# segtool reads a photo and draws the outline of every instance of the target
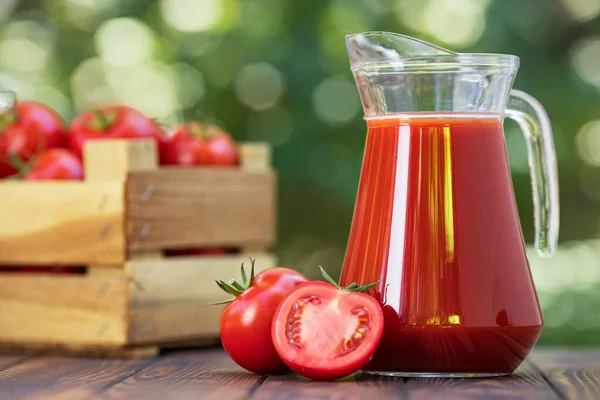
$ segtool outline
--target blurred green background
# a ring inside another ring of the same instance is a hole
[[[588,345],[600,343],[600,243],[597,239],[600,217],[600,0],[159,0],[1,0],[0,5],[0,86],[16,91],[21,98],[41,99],[57,109],[67,121],[80,111],[105,103],[125,103],[168,125],[211,114],[238,140],[266,140],[274,146],[274,162],[279,174],[279,240],[274,249],[282,264],[299,270],[313,278],[318,278],[317,264],[322,264],[336,277],[340,272],[356,193],[366,129],[357,92],[349,68],[343,35],[370,30],[384,30],[411,35],[460,52],[487,52],[517,54],[522,60],[515,86],[540,100],[552,119],[559,166],[561,202],[561,244],[556,258],[540,259],[530,248],[529,257],[547,323],[540,344]],[[531,190],[524,142],[514,122],[505,122],[506,137],[520,215],[527,243],[531,245],[533,232]]]

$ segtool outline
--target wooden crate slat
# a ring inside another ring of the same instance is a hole
[[[202,309],[204,305],[188,303],[180,304],[167,304],[149,308],[140,308],[132,310],[132,318],[129,335],[129,342],[136,345],[145,344],[151,344],[195,338],[214,338],[219,336],[218,327],[218,322],[220,314],[220,309]]]
[[[249,142],[240,144],[239,148],[240,168],[247,171],[263,171],[271,169],[272,148],[268,143],[262,142]]]
[[[199,246],[264,246],[273,243],[275,239],[276,198],[275,194],[276,174],[272,171],[253,172],[234,169],[202,168],[162,168],[156,171],[130,172],[127,186],[128,242],[130,251],[150,250]]]
[[[124,181],[129,171],[153,170],[158,168],[157,151],[155,143],[153,139],[143,138],[145,139],[127,139],[93,140],[88,141],[84,144],[83,153],[85,176],[86,181],[113,181],[117,180]]]
[[[0,190],[0,264],[85,264],[89,263],[110,264],[122,264],[125,260],[124,207],[124,184],[120,182],[89,183],[84,182],[1,182]]]
[[[229,280],[233,277],[239,280],[241,263],[243,262],[249,274],[250,261],[246,256],[219,256],[217,257],[177,257],[160,260],[136,260],[128,262],[126,271],[136,282],[132,290],[132,312],[129,339],[133,344],[176,341],[189,338],[218,337],[219,317],[224,305],[205,307],[207,303],[225,300],[229,297],[215,283],[215,279]],[[276,258],[269,253],[256,254],[256,273],[276,265]]]
[[[0,341],[4,343],[23,343],[80,345],[84,344],[105,345],[122,345],[126,343],[126,334],[129,303],[128,289],[128,280],[124,278],[96,278],[84,276],[21,276],[9,274],[0,274]]]

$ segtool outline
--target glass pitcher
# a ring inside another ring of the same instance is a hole
[[[368,128],[362,168],[349,239],[340,280],[340,284],[380,282],[370,291],[383,305],[385,327],[380,347],[363,372],[386,375],[459,377],[505,375],[512,373],[526,357],[541,333],[543,321],[526,254],[508,163],[503,132],[503,121],[506,115],[517,122],[525,135],[531,172],[535,213],[535,245],[540,255],[549,256],[555,251],[558,235],[558,186],[554,145],[548,115],[536,100],[521,91],[511,90],[519,62],[517,56],[489,54],[459,54],[403,35],[381,32],[368,32],[345,37],[351,66],[361,99]]]

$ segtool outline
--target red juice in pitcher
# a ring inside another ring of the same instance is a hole
[[[472,118],[463,114],[439,116],[423,114],[400,118],[369,119],[365,151],[352,225],[340,284],[380,282],[370,292],[382,303],[385,319],[384,334],[378,351],[364,370],[377,373],[458,374],[500,375],[513,372],[535,344],[542,330],[542,317],[527,261],[508,163],[503,133],[501,115],[476,115]]]

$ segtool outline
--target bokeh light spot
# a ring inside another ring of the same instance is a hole
[[[255,111],[250,114],[248,118],[248,135],[251,140],[262,141],[266,141],[274,146],[278,146],[287,142],[292,135],[293,127],[293,121],[291,113],[286,109],[279,105],[264,111]]]
[[[335,125],[347,122],[354,118],[360,110],[360,102],[354,82],[349,78],[342,76],[333,76],[325,79],[318,85],[313,94],[313,107],[315,112],[319,119],[328,124]]]
[[[600,166],[600,120],[596,120],[585,123],[578,132],[575,139],[576,141],[576,147],[580,157],[587,165],[595,167]]]
[[[331,57],[341,65],[347,68],[347,51],[343,39],[344,35],[366,31],[371,24],[372,15],[367,11],[366,6],[360,3],[352,2],[348,2],[344,0],[336,0],[331,3],[324,16],[321,26],[321,45],[326,54]],[[328,70],[332,70],[332,66],[326,63],[324,67]]]
[[[588,36],[579,40],[573,45],[571,55],[571,64],[579,76],[588,83],[597,87],[600,87],[600,70],[598,60],[600,60],[600,36]]]
[[[447,44],[460,47],[466,47],[478,41],[485,29],[485,12],[491,0],[424,0],[420,2],[398,1],[396,8],[397,18],[404,24],[414,30],[431,35],[440,41]]]
[[[221,0],[161,0],[161,11],[166,22],[174,29],[184,32],[197,32],[211,29],[217,24],[224,14],[224,8]]]
[[[46,65],[48,54],[46,50],[37,43],[27,39],[7,39],[0,42],[0,65],[3,69],[11,71],[33,72],[43,70]]]
[[[111,103],[116,100],[112,91],[107,81],[104,64],[100,58],[95,57],[84,60],[75,70],[71,77],[71,90],[75,106],[78,111],[93,108]]]
[[[78,28],[88,32],[91,32],[95,30],[99,23],[115,14],[117,3],[118,0],[65,0],[65,15],[69,22],[76,26]]]
[[[26,39],[35,43],[46,51],[51,52],[56,37],[54,29],[49,25],[44,25],[37,21],[29,20],[17,20],[9,23],[5,26],[2,32],[2,39]]]
[[[395,13],[398,20],[400,22],[404,25],[416,31],[422,32],[424,28],[423,25],[424,5],[428,5],[428,0],[424,0],[421,2],[415,2],[403,0],[395,2]]]
[[[40,86],[35,88],[34,98],[39,101],[46,104],[58,112],[61,116],[66,117],[71,111],[71,104],[69,100],[66,95],[54,87],[50,86]]]
[[[111,68],[107,70],[107,77],[110,85],[118,100],[124,104],[137,109],[144,114],[150,117],[159,118],[169,116],[180,106],[177,100],[177,86],[172,69],[162,64],[157,63],[155,64],[145,64],[127,68]]]
[[[485,22],[484,13],[486,6],[486,2],[478,0],[431,0],[425,10],[424,19],[424,25],[427,31],[443,42],[457,46],[467,46],[477,42],[483,33],[485,28]]]
[[[127,66],[142,62],[150,59],[153,49],[154,43],[153,32],[144,24],[137,20],[129,18],[118,18],[116,19],[108,20],[99,27],[94,37],[96,50],[103,61],[112,65],[119,66]]]
[[[349,34],[368,30],[369,23],[368,18],[370,14],[365,12],[365,7],[359,3],[353,2],[349,2],[345,0],[336,0],[331,3],[329,10],[329,16],[335,28],[344,34]]]
[[[240,101],[249,107],[255,110],[265,110],[274,106],[283,92],[284,86],[283,76],[275,67],[268,63],[255,63],[244,66],[235,79],[234,85],[236,94]]]
[[[173,70],[177,80],[177,93],[179,102],[182,108],[188,108],[194,106],[203,96],[205,92],[205,86],[203,76],[196,68],[188,64],[181,63],[173,66]]]
[[[569,13],[574,20],[580,21],[584,21],[589,20],[595,17],[600,14],[600,0],[560,0]]]

